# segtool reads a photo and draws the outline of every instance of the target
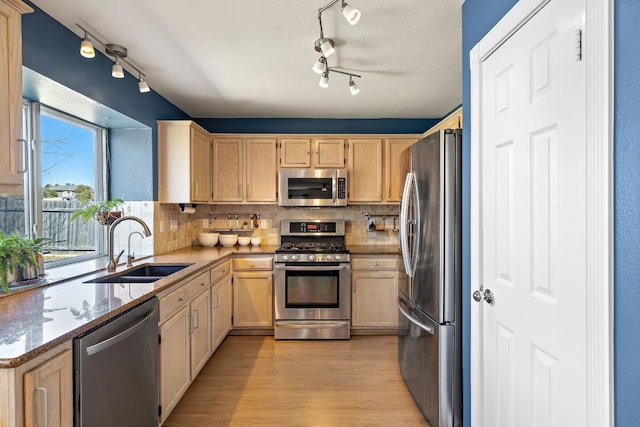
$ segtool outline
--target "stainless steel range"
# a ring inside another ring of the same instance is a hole
[[[351,275],[349,251],[345,248],[345,220],[282,220],[281,225],[281,245],[275,252],[274,283],[275,339],[350,339],[351,298]]]

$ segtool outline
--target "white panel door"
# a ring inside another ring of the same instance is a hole
[[[493,303],[483,302],[481,342],[483,350],[484,425],[493,427],[556,426],[579,426],[586,425],[586,272],[586,219],[585,66],[575,55],[575,32],[582,27],[584,8],[583,0],[552,0],[483,61],[481,80],[481,190],[480,194],[481,284],[493,294]]]

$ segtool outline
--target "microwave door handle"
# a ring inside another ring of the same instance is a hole
[[[338,196],[337,191],[338,186],[337,171],[336,172],[332,178],[332,193],[333,203],[336,204],[338,200]]]

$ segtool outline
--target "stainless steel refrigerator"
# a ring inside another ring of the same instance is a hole
[[[407,279],[400,281],[399,302],[399,336],[398,361],[404,380],[421,412],[432,427],[462,426],[461,326],[461,130],[448,129],[424,138],[409,147],[411,167],[406,177],[400,209],[400,243]]]

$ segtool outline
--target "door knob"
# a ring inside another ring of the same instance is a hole
[[[482,294],[479,290],[475,290],[472,295],[474,300],[477,302],[480,302],[482,299]]]
[[[493,303],[494,297],[494,296],[492,292],[488,289],[487,289],[483,291],[481,286],[480,290],[478,290],[474,291],[472,295],[473,299],[477,302],[481,302],[483,300],[489,304]]]

